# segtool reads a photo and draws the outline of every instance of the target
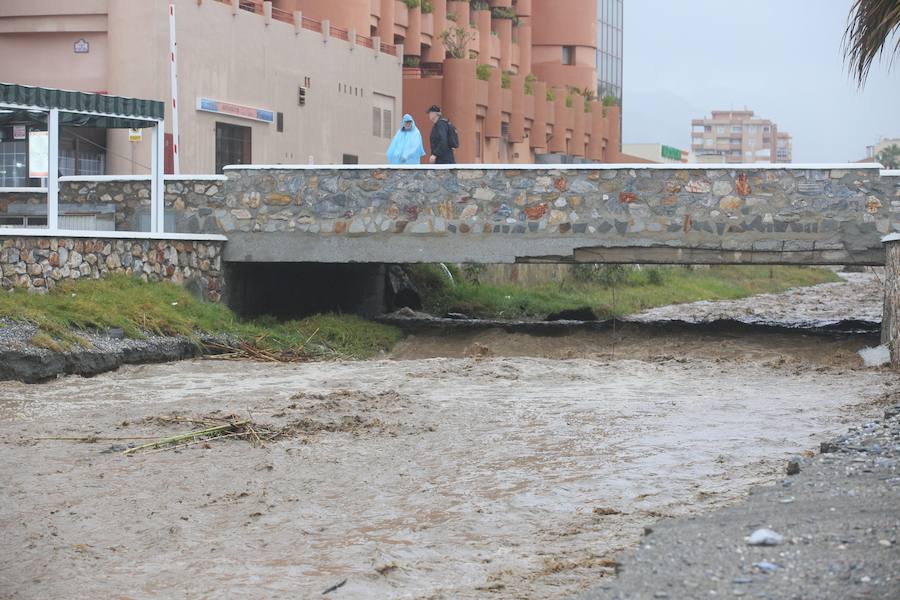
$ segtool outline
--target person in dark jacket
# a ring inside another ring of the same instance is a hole
[[[429,119],[433,125],[430,135],[430,145],[431,153],[429,158],[429,162],[435,164],[455,164],[455,159],[452,148],[450,146],[450,124],[448,120],[443,118],[440,107],[436,105],[432,105],[427,112]]]

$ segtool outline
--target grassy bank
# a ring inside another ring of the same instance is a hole
[[[739,266],[717,266],[701,269],[689,269],[681,267],[661,267],[636,269],[628,267],[582,265],[573,269],[572,277],[556,282],[532,287],[487,285],[473,284],[471,274],[454,270],[456,285],[451,285],[447,277],[437,266],[419,265],[413,268],[414,279],[424,294],[424,309],[435,314],[458,312],[474,317],[487,318],[542,318],[551,313],[588,306],[601,318],[631,314],[652,307],[703,300],[721,300],[743,298],[754,294],[778,292],[794,287],[813,285],[841,280],[831,271],[826,269],[799,267]]]
[[[167,283],[145,283],[137,279],[114,275],[107,279],[59,283],[51,293],[40,295],[20,291],[0,294],[0,317],[32,322],[40,328],[33,341],[38,345],[56,350],[88,344],[76,331],[87,328],[100,329],[121,328],[127,337],[140,338],[147,332],[165,335],[182,335],[197,339],[204,334],[226,335],[260,350],[315,357],[368,358],[392,347],[401,336],[397,329],[347,315],[317,315],[296,321],[282,322],[267,318],[241,321],[227,307],[197,300],[181,287]]]
[[[295,357],[322,357],[369,358],[389,349],[401,338],[400,330],[349,315],[317,315],[300,320],[281,322],[271,318],[241,320],[225,306],[198,301],[181,287],[166,283],[146,283],[122,275],[104,279],[60,283],[50,294],[41,295],[24,292],[0,293],[0,317],[31,322],[40,328],[32,341],[37,345],[59,351],[79,345],[90,346],[78,330],[121,328],[127,337],[140,338],[147,333],[185,336],[198,340],[203,334],[227,336],[248,348]],[[590,307],[599,318],[625,315],[656,306],[700,300],[735,299],[750,295],[839,280],[833,272],[823,269],[795,267],[715,267],[693,270],[677,267],[643,268],[581,266],[572,270],[572,276],[557,282],[533,287],[480,285],[473,281],[473,274],[451,267],[456,284],[452,284],[439,266],[421,265],[412,268],[413,278],[424,297],[425,310],[437,315],[455,311],[482,318],[539,319],[563,310]]]

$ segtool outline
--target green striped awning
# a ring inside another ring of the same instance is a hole
[[[56,108],[66,112],[60,113],[60,122],[70,126],[83,126],[114,128],[145,127],[149,121],[164,119],[164,104],[160,101],[133,98],[5,83],[0,83],[0,104],[17,105],[47,109]],[[0,120],[10,120],[9,113],[0,113]],[[104,113],[111,116],[101,116],[91,113]]]

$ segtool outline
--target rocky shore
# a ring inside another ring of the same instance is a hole
[[[128,339],[123,336],[121,330],[113,330],[102,332],[80,331],[76,334],[89,343],[85,346],[77,345],[67,351],[57,351],[35,345],[31,341],[38,328],[30,323],[0,319],[0,381],[15,380],[30,383],[46,381],[62,375],[92,376],[115,369],[126,364],[139,364],[165,362],[195,357],[210,350],[204,344],[213,341],[223,341],[203,338],[198,341],[182,337],[149,335],[143,339]]]
[[[619,559],[619,576],[579,597],[584,600],[688,599],[718,597],[766,598],[771,600],[861,598],[886,600],[900,598],[900,403],[885,409],[883,417],[850,430],[846,435],[821,444],[819,455],[788,461],[785,480],[775,485],[753,489],[744,502],[704,515],[666,520],[646,528],[642,544]],[[764,528],[774,533],[764,544],[756,544],[753,535]]]

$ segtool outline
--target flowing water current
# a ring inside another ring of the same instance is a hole
[[[385,360],[292,365],[208,360],[130,367],[89,379],[66,377],[44,385],[0,383],[0,524],[6,541],[0,550],[0,597],[196,598],[229,597],[268,598],[566,598],[614,573],[616,552],[639,541],[644,527],[659,519],[705,510],[742,498],[751,486],[783,478],[785,459],[876,415],[879,406],[900,391],[896,375],[883,368],[863,368],[855,352],[868,341],[849,336],[677,334],[647,337],[584,332],[551,338],[487,331],[462,335],[412,336]],[[259,448],[239,439],[223,439],[170,451],[122,456],[123,438],[157,438],[191,429],[182,419],[231,415],[293,432]]]

